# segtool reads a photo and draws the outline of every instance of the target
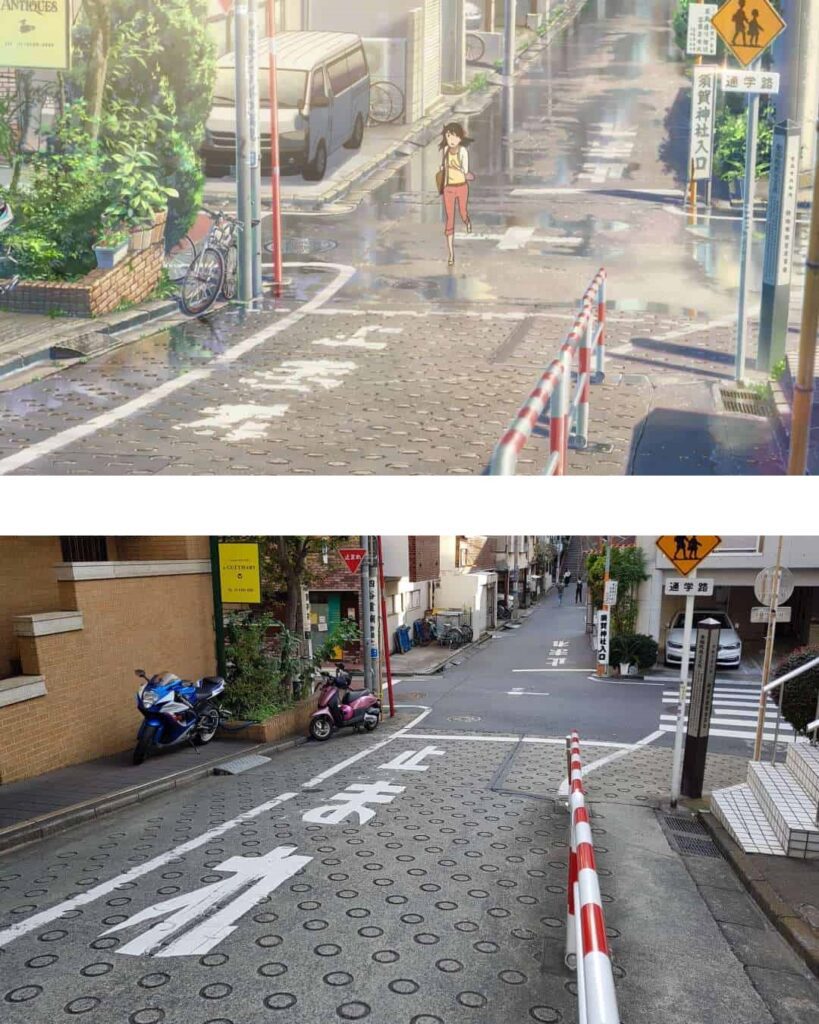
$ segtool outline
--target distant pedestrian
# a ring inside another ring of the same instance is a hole
[[[565,585],[561,582],[558,582],[556,589],[557,589],[558,601],[558,605],[562,605],[563,595],[565,589]]]
[[[470,171],[468,147],[472,140],[468,137],[462,125],[452,121],[444,126],[439,147],[442,152],[442,163],[436,174],[436,182],[443,201],[445,216],[445,232],[448,254],[448,265],[453,266],[455,261],[454,244],[456,205],[468,234],[473,231],[468,209],[469,183],[475,179],[475,175]]]
[[[566,570],[563,575],[563,582],[564,586],[568,586],[571,578],[571,571]]]
[[[575,604],[581,604],[583,599],[583,583],[582,579],[578,578],[576,582],[575,597]]]

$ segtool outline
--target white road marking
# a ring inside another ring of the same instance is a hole
[[[518,696],[550,696],[549,692],[524,691],[521,689],[515,689],[507,692],[507,695]]]
[[[267,406],[251,404],[208,407],[202,411],[206,414],[203,419],[188,423],[173,425],[175,430],[189,429],[201,436],[213,436],[217,431],[225,430],[224,440],[230,442],[260,439],[266,435],[271,420],[283,417],[289,409],[288,405],[279,405]]]
[[[366,804],[387,804],[392,802],[396,796],[405,791],[405,787],[391,784],[385,781],[362,784],[358,783],[349,785],[345,790],[330,797],[331,803],[312,808],[302,815],[302,821],[321,824],[339,824],[353,814],[358,815],[358,824],[364,824],[372,819],[377,813]]]
[[[394,335],[403,333],[403,328],[385,327],[373,325],[359,327],[348,339],[343,335],[338,335],[335,339],[325,338],[312,341],[311,345],[332,348],[349,348],[379,351],[387,348],[387,343],[367,340],[367,335],[371,333]]]
[[[100,898],[109,894],[124,884],[149,873],[169,863],[176,862],[187,853],[207,844],[232,829],[262,815],[296,797],[297,793],[283,793],[275,798],[217,826],[186,842],[177,846],[142,864],[136,866],[88,890],[71,897],[51,907],[14,924],[0,932],[0,947],[24,935],[52,922],[68,912],[91,903]]]
[[[381,769],[422,772],[428,770],[430,766],[420,763],[428,756],[445,756],[445,752],[432,746],[427,746],[418,751],[406,751],[398,755],[391,761],[380,765]]]
[[[619,751],[583,766],[583,778],[592,771],[621,758],[644,746],[647,746],[662,735],[662,730],[657,730],[631,745],[626,749]],[[568,779],[564,778],[558,790],[557,797],[565,797],[568,793]],[[600,745],[581,738],[581,753],[584,746]]]
[[[735,713],[727,710],[712,715],[710,721],[712,725],[720,726],[747,727],[751,725],[756,716],[752,714],[748,716],[748,719],[743,720],[742,716],[746,712],[741,712]],[[660,715],[661,726],[663,722],[676,723],[676,715]],[[792,727],[783,721],[780,727],[780,733],[793,732]],[[766,726],[771,727],[774,723],[766,719]],[[684,720],[687,724],[688,715],[686,715]]]
[[[442,741],[451,740],[460,742],[462,741],[499,743],[521,743],[565,746],[565,738],[554,738],[512,735],[458,734],[453,733],[443,734],[423,734],[415,733],[412,738],[419,739]],[[634,745],[623,743],[584,739],[583,744],[592,746],[609,747],[619,749],[629,749]]]
[[[335,389],[345,384],[343,379],[357,368],[357,364],[349,361],[337,361],[325,359],[317,360],[287,360],[269,370],[255,372],[251,377],[240,378],[239,383],[258,390],[285,391],[293,391],[301,393],[310,393],[316,386],[326,391]]]
[[[564,668],[560,669],[550,668],[523,668],[521,669],[513,669],[512,673],[546,673],[550,672],[569,673],[589,673],[589,668]]]
[[[498,250],[513,250],[523,248],[531,238],[535,231],[534,227],[514,226],[510,226],[505,232],[497,246]]]
[[[335,270],[337,274],[334,280],[323,288],[311,299],[296,311],[244,339],[211,361],[208,367],[191,371],[166,382],[115,408],[102,413],[83,423],[57,433],[0,460],[0,475],[5,475],[90,436],[151,407],[193,384],[210,378],[217,370],[234,362],[271,338],[295,325],[307,315],[331,300],[357,272],[355,267],[343,264],[298,262],[285,264],[289,267],[304,267]]]
[[[740,739],[751,741],[754,737],[755,731],[751,729],[745,731],[719,728],[709,728],[709,735],[718,737]],[[791,743],[795,742],[795,738],[785,735],[780,728],[779,741],[785,743]],[[665,733],[674,733],[676,729],[675,725],[661,725],[660,730]],[[762,738],[766,741],[774,741],[774,732],[764,732]]]

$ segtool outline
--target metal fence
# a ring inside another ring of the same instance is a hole
[[[569,786],[570,840],[567,894],[567,924],[565,957],[566,965],[577,973],[578,1024],[619,1024],[620,1020],[593,846],[593,841],[585,799],[579,737],[575,730],[566,740],[567,765]]]
[[[561,347],[558,357],[549,364],[525,402],[495,447],[488,468],[489,475],[511,475],[515,473],[520,453],[548,408],[549,420],[550,456],[543,471],[544,475],[565,475],[567,467],[569,447],[580,449],[588,446],[591,384],[603,382],[605,370],[606,271],[601,267],[582,296],[579,312]],[[573,395],[571,389],[573,367],[576,358],[576,381]]]

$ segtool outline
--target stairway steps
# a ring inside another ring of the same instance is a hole
[[[738,785],[714,791],[711,797],[711,810],[741,849],[747,853],[760,853],[770,855],[785,856],[786,852],[750,787],[746,782]]]
[[[813,745],[805,743],[799,743],[788,749],[785,765],[814,804],[814,808],[819,807],[819,745]]]
[[[816,805],[787,767],[776,766],[760,762],[751,762],[748,767],[748,785],[788,856],[807,858],[819,858],[819,826],[816,821]]]

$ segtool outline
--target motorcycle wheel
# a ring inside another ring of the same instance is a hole
[[[144,762],[153,743],[156,727],[154,726],[147,726],[139,737],[133,755],[133,764],[138,765]]]
[[[193,739],[196,745],[204,745],[210,742],[214,737],[219,726],[219,713],[213,705],[208,705],[200,717],[200,724]]]
[[[332,727],[327,718],[322,716],[311,721],[309,730],[312,738],[318,741],[324,741],[328,739],[332,732]]]
[[[374,723],[372,723],[365,721],[364,723],[364,727],[367,732],[373,731],[377,728],[380,721],[380,714]]]

